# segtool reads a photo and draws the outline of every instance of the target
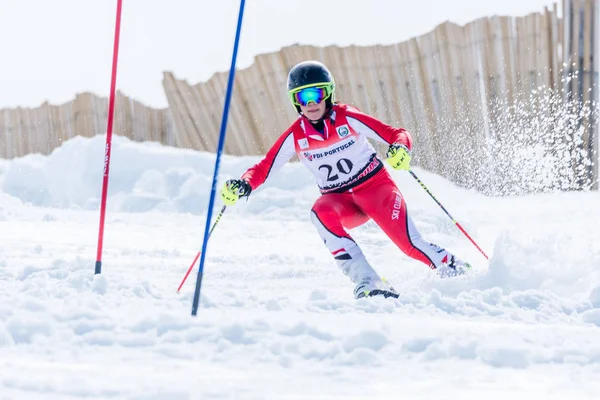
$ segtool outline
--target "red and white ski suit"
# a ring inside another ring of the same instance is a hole
[[[423,240],[409,216],[403,196],[383,165],[367,138],[386,144],[398,143],[412,149],[412,137],[405,129],[392,127],[346,104],[335,104],[325,121],[323,134],[319,133],[305,116],[300,116],[279,138],[261,161],[246,171],[242,176],[254,190],[260,186],[272,173],[280,168],[294,155],[313,173],[322,194],[312,206],[311,219],[328,248],[344,272],[356,283],[366,275],[377,276],[368,265],[360,248],[346,230],[357,227],[372,219],[405,254],[434,268],[447,261],[451,255],[444,249]],[[349,267],[353,260],[360,260],[361,268]]]

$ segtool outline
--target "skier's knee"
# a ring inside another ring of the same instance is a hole
[[[314,208],[310,210],[310,219],[314,226],[319,227],[320,223],[319,218],[315,209]]]
[[[310,212],[310,217],[311,221],[315,227],[320,228],[326,227],[332,220],[333,213],[329,210],[322,208],[313,207]]]

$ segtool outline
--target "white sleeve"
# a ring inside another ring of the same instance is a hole
[[[388,144],[388,142],[384,139],[372,129],[362,122],[357,119],[350,116],[346,116],[347,120],[350,126],[358,133],[376,141],[376,142],[384,144]]]
[[[261,161],[249,169],[242,175],[242,179],[246,179],[254,190],[255,188],[263,184],[270,175],[281,168],[290,158],[296,154],[293,139],[293,133],[290,131],[287,135],[285,134],[280,137],[270,149]]]
[[[295,146],[293,140],[293,134],[291,131],[290,133],[283,142],[276,155],[271,166],[271,172],[275,172],[282,168],[295,154],[296,156]]]

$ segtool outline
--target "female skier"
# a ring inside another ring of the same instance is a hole
[[[405,200],[367,138],[389,145],[386,161],[395,170],[410,170],[412,137],[405,129],[392,127],[348,105],[335,102],[335,80],[326,66],[316,61],[304,61],[291,68],[288,76],[287,87],[290,100],[300,116],[278,139],[260,162],[250,168],[238,179],[229,179],[220,192],[225,205],[233,205],[241,197],[247,197],[295,154],[316,178],[321,194],[311,209],[311,220],[340,269],[355,283],[354,298],[379,295],[397,297],[397,293],[383,281],[366,259],[360,248],[347,231],[372,219],[405,254],[426,264],[443,277],[463,274],[470,266],[446,250],[423,239],[408,215]]]

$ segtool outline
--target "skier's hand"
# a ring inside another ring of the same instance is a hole
[[[245,197],[249,196],[252,190],[251,186],[247,181],[239,179],[231,179],[226,181],[221,191],[221,197],[225,205],[230,206],[235,204],[237,200],[241,197]]]
[[[411,156],[410,151],[405,145],[399,144],[391,144],[387,152],[387,156],[386,161],[390,166],[396,170],[409,170],[410,166]]]

